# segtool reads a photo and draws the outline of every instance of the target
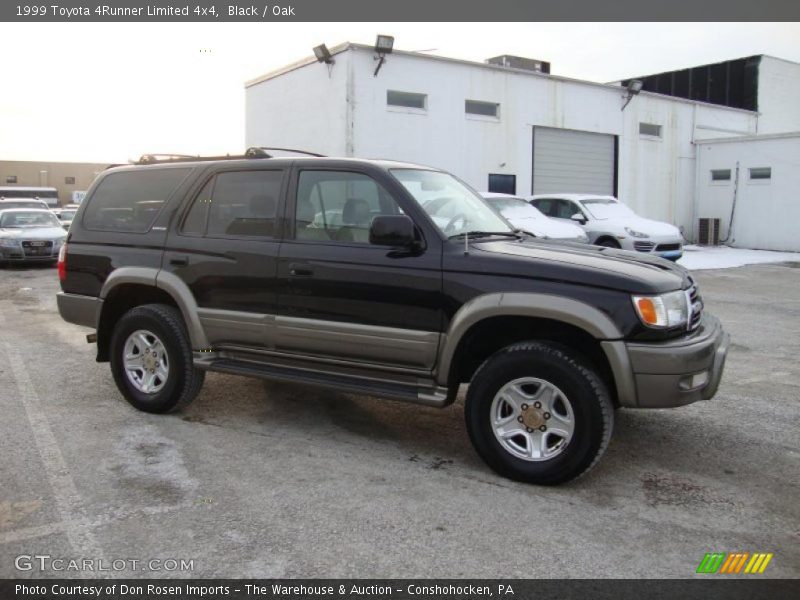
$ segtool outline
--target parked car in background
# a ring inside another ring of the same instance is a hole
[[[612,196],[573,194],[545,194],[532,196],[529,202],[550,218],[580,224],[588,236],[591,244],[653,254],[675,261],[682,256],[684,240],[678,228],[668,223],[648,219],[638,216],[627,206]]]
[[[5,263],[15,261],[43,261],[56,262],[61,247],[67,235],[57,217],[49,209],[41,209],[13,208],[0,211],[0,262]]]
[[[588,243],[588,237],[577,224],[565,223],[547,217],[525,199],[507,194],[488,192],[482,192],[481,195],[486,201],[515,227],[521,230],[533,234],[536,238],[551,239]]]
[[[2,198],[0,201],[0,210],[16,208],[50,209],[47,203],[41,200],[26,198]]]
[[[62,209],[58,209],[53,211],[57,217],[60,221],[62,226],[65,230],[68,230],[75,215],[77,211],[77,207],[73,208],[66,207]]]

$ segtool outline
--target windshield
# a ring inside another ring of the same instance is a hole
[[[467,232],[479,231],[484,232],[496,232],[506,234],[514,232],[504,220],[492,210],[480,196],[450,174],[437,171],[406,169],[392,169],[391,173],[397,178],[432,219],[439,230],[447,236],[454,236]]]
[[[55,215],[51,213],[40,211],[32,211],[28,212],[6,212],[0,215],[0,227],[5,228],[47,227],[61,227]]]
[[[546,218],[540,211],[521,198],[511,197],[505,198],[500,197],[496,198],[490,198],[486,200],[508,218],[512,216],[519,217],[523,217],[529,219],[540,219],[542,220]]]
[[[595,219],[602,220],[611,218],[630,217],[635,216],[635,213],[625,205],[615,200],[611,199],[595,198],[597,199],[580,200],[583,206]]]

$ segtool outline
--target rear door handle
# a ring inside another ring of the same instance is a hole
[[[290,276],[295,277],[309,277],[313,276],[313,270],[306,265],[294,264],[290,264],[289,268],[289,272]]]
[[[189,261],[188,257],[184,256],[180,257],[174,257],[169,260],[170,264],[176,266],[184,266],[188,265]]]

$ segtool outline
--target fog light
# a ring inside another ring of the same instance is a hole
[[[691,387],[695,388],[703,386],[707,384],[709,380],[709,374],[707,370],[702,372],[694,375],[691,380]]]
[[[690,376],[683,377],[680,382],[680,387],[686,391],[700,388],[706,385],[709,380],[709,371],[703,371]]]

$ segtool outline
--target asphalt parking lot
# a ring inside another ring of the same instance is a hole
[[[86,330],[60,321],[56,308],[57,277],[52,267],[0,269],[0,441],[0,577],[89,576],[93,573],[15,568],[16,557],[34,555],[127,562],[124,570],[104,576],[299,577],[690,577],[706,552],[773,552],[765,577],[800,577],[800,263],[788,263],[696,272],[708,309],[720,317],[734,341],[717,398],[677,410],[618,411],[614,437],[606,456],[588,476],[555,489],[517,484],[494,475],[471,449],[463,423],[463,403],[441,410],[211,373],[199,398],[182,413],[162,417],[137,412],[120,398],[107,365],[94,362],[95,347],[84,342]],[[181,559],[194,561],[192,571],[164,571]]]

